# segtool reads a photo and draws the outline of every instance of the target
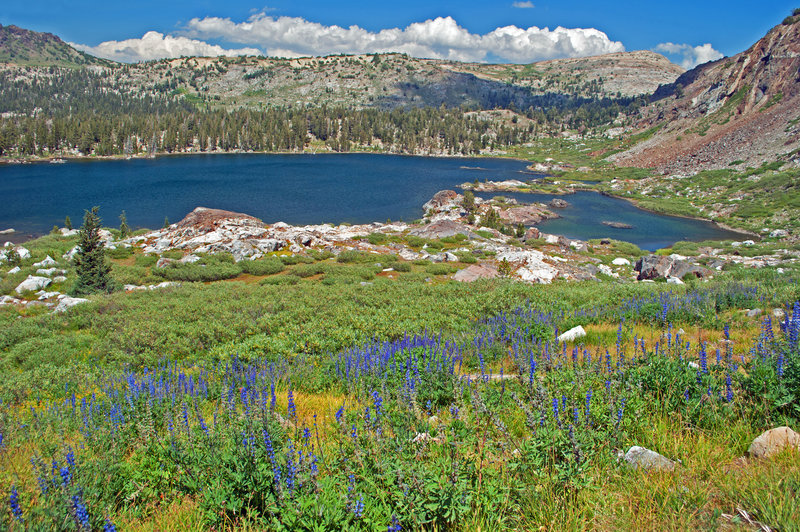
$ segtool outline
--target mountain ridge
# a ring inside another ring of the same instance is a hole
[[[4,26],[0,24],[0,63],[22,66],[35,66],[46,67],[53,66],[71,68],[76,68],[88,66],[111,66],[117,64],[112,61],[96,57],[76,50],[54,34],[32,31],[13,25]]]
[[[292,105],[299,102],[360,107],[386,107],[431,105],[526,106],[530,96],[562,96],[587,99],[610,98],[630,98],[650,93],[661,85],[672,81],[684,71],[661,55],[646,51],[626,52],[581,58],[557,59],[528,64],[465,63],[436,59],[422,59],[396,53],[349,55],[335,55],[286,59],[248,56],[228,57],[185,57],[128,64],[121,64],[94,57],[74,49],[55,35],[26,30],[13,26],[0,27],[0,62],[6,68],[40,66],[103,66],[119,83],[150,89],[169,83],[171,89],[185,93],[189,99],[207,99],[229,105]]]
[[[638,129],[659,128],[650,138],[611,158],[617,164],[658,169],[664,173],[681,173],[706,169],[754,166],[776,160],[797,160],[800,145],[800,16],[787,19],[746,50],[734,56],[701,65],[681,75],[675,82],[661,87],[655,91],[651,104],[642,109],[637,125]]]

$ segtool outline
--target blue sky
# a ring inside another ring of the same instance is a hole
[[[0,22],[53,33],[96,54],[124,60],[146,59],[150,56],[195,52],[210,55],[239,52],[289,56],[344,52],[354,53],[394,48],[421,56],[447,57],[452,59],[526,62],[554,57],[586,55],[624,50],[655,49],[686,65],[724,55],[732,55],[747,48],[800,4],[797,0],[767,0],[756,3],[739,1],[677,0],[666,2],[565,0],[498,1],[490,2],[406,0],[400,3],[316,0],[271,0],[268,4],[235,0],[157,1],[116,2],[89,0],[55,1],[3,0]],[[552,33],[559,26],[569,29],[582,28],[600,31]],[[337,31],[330,26],[357,27],[350,31]],[[497,32],[497,28],[514,27],[513,31]],[[527,30],[531,28],[549,28],[551,32]],[[140,40],[148,32],[153,32],[146,41]]]

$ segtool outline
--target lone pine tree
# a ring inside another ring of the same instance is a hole
[[[111,268],[105,258],[105,250],[99,234],[101,220],[97,213],[99,207],[94,207],[90,210],[85,211],[83,225],[79,232],[78,250],[74,260],[77,276],[77,280],[73,290],[73,294],[82,295],[99,292],[110,292],[112,287],[110,276]]]

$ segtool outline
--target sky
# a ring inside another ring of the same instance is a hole
[[[391,2],[344,0],[268,0],[268,4],[236,0],[174,0],[124,2],[89,0],[3,0],[0,10],[0,25],[14,24],[31,30],[52,32],[79,49],[103,57],[128,62],[186,55],[265,55],[286,57],[343,53],[406,52],[413,56],[472,61],[527,63],[541,60],[637,50],[655,50],[685,68],[741,52],[749,47],[800,4],[799,0],[763,0],[757,3],[734,0],[668,0],[663,2],[566,0],[518,0],[468,1],[404,0],[398,4]]]

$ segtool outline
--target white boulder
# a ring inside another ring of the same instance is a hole
[[[615,258],[612,262],[613,265],[618,266],[630,266],[631,262],[627,259],[619,257]]]
[[[19,294],[29,291],[34,291],[39,290],[48,286],[52,282],[50,278],[45,277],[41,277],[33,276],[29,275],[25,280],[16,287],[15,291]]]
[[[49,268],[57,265],[57,263],[53,258],[48,255],[47,256],[44,260],[33,264],[34,267],[41,268]]]
[[[88,299],[65,296],[66,297],[61,298],[58,304],[54,310],[54,312],[64,312],[70,308],[79,304],[85,303],[89,301]]]
[[[567,331],[560,335],[557,339],[559,343],[570,342],[586,336],[586,332],[582,326],[577,326]]]

